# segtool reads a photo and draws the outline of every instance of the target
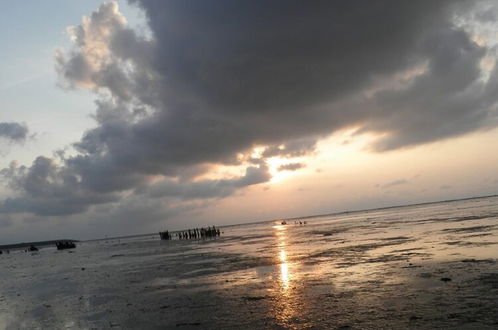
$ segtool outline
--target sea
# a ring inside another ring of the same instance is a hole
[[[160,240],[158,233],[123,238],[78,242],[76,249],[58,250],[54,247],[45,247],[35,252],[13,251],[0,255],[0,329],[382,329],[498,329],[498,196],[290,219],[284,219],[248,224],[220,227],[220,237],[183,240]]]

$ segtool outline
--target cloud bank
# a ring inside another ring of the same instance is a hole
[[[311,154],[319,140],[339,130],[355,128],[356,134],[371,133],[379,136],[369,147],[378,152],[414,146],[497,126],[498,71],[494,63],[494,48],[478,41],[469,24],[484,16],[465,14],[478,12],[479,3],[448,1],[258,1],[131,0],[145,13],[152,37],[148,38],[130,28],[115,2],[103,4],[79,25],[67,29],[74,44],[72,49],[55,53],[56,66],[65,87],[91,89],[96,95],[95,128],[88,130],[74,146],[77,154],[56,160],[41,156],[29,167],[12,167],[1,171],[15,195],[0,203],[0,213],[27,213],[44,216],[80,214],[110,204],[115,211],[129,206],[131,201],[153,200],[165,210],[189,208],[194,203],[226,197],[248,186],[266,182],[271,179],[267,161],[270,157],[288,158],[289,162],[279,170],[297,170],[304,166],[291,159]],[[220,167],[232,168],[232,172],[220,178],[212,177],[213,170]]]

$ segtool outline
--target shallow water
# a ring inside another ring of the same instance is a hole
[[[498,198],[494,197],[308,218],[306,225],[295,224],[292,219],[282,226],[279,221],[245,225],[224,227],[221,238],[195,241],[160,241],[158,234],[124,239],[81,243],[72,251],[58,251],[54,248],[46,248],[34,253],[17,252],[0,256],[0,329],[169,329],[380,329],[432,329],[436,328],[493,329],[498,326]]]

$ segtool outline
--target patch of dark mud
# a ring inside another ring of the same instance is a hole
[[[345,268],[362,264],[372,264],[379,263],[384,264],[393,263],[398,263],[400,268],[418,268],[423,267],[419,265],[415,265],[409,261],[411,260],[412,256],[387,254],[382,256],[370,257],[346,258],[345,261],[337,263],[338,267]],[[403,260],[405,263],[400,264]]]
[[[447,241],[449,242],[444,242],[444,244],[452,246],[456,245],[457,246],[463,246],[470,247],[472,246],[477,247],[494,245],[498,244],[498,242],[479,242],[459,241]]]
[[[459,233],[467,233],[484,232],[489,231],[496,226],[486,225],[488,226],[483,225],[481,226],[477,226],[461,228],[449,228],[441,230],[444,232]]]
[[[254,257],[248,256],[238,255],[227,258],[223,263],[217,265],[217,267],[219,272],[228,272],[247,269],[265,266],[270,266],[275,265],[280,263],[276,259],[268,257]]]
[[[322,295],[322,296],[326,298],[330,298],[338,300],[340,300],[354,297],[355,296],[355,292],[353,291],[341,291],[337,292],[329,293]]]
[[[353,254],[362,254],[375,249],[383,247],[402,244],[407,242],[414,241],[409,239],[402,239],[400,240],[395,240],[385,241],[374,243],[361,244],[357,245],[349,246],[343,246],[322,251],[315,253],[309,255],[310,258],[331,257],[340,257],[349,256]]]
[[[392,228],[394,224],[395,225],[400,225],[419,224],[423,224],[428,223],[437,222],[438,219],[418,219],[416,220],[411,220],[391,221],[380,221],[376,223],[376,227],[379,228]]]
[[[263,234],[261,235],[253,235],[235,236],[223,237],[223,242],[230,242],[234,241],[240,244],[246,241],[252,241],[256,240],[267,239],[271,237],[273,235],[269,234]]]
[[[383,238],[380,240],[384,241],[399,240],[407,240],[411,239],[410,237],[402,236],[399,236],[395,237],[391,237]]]
[[[337,266],[341,268],[345,268],[355,266],[361,264],[384,263],[393,262],[404,261],[408,260],[408,258],[403,256],[397,255],[383,255],[381,256],[369,258],[361,258],[351,259],[337,263]]]
[[[310,231],[306,234],[320,236],[331,236],[346,232],[351,230],[351,228],[347,227],[340,227],[342,228],[337,228],[329,230],[316,230]]]
[[[249,240],[239,243],[241,245],[249,245],[260,244],[266,242],[268,239],[268,237],[264,238],[260,238],[252,240]]]
[[[382,255],[382,256],[371,258],[366,259],[361,263],[383,263],[388,262],[403,261],[409,259],[405,256],[399,255]]]
[[[486,215],[478,216],[472,215],[474,216],[466,216],[455,218],[449,218],[448,220],[452,221],[453,222],[457,222],[473,220],[478,220],[485,219],[496,215],[492,214],[488,214]]]
[[[423,248],[418,247],[416,248],[410,248],[402,249],[394,250],[391,252],[395,253],[406,252],[412,251],[423,250]]]
[[[491,286],[494,289],[498,289],[498,273],[485,273],[487,274],[482,274],[478,279],[481,283],[487,286]]]
[[[424,252],[426,253],[418,252],[407,252],[405,253],[401,253],[400,255],[405,257],[414,258],[412,257],[429,258],[433,256],[433,254],[431,253]],[[394,254],[394,251],[393,252]]]
[[[174,265],[174,276],[186,279],[193,278],[201,276],[219,274],[229,272],[242,270],[264,266],[271,266],[279,263],[277,259],[266,257],[259,257],[234,253],[202,253],[182,256],[181,254],[174,258],[170,258],[167,262],[167,265],[160,269],[172,271],[170,266]]]
[[[404,239],[390,240],[376,243],[362,244],[354,246],[347,246],[342,249],[346,249],[350,251],[365,252],[371,250],[372,250],[383,247],[397,245],[415,241],[415,240],[408,238],[402,238]]]
[[[245,296],[241,298],[244,300],[247,301],[258,301],[270,298],[269,296]]]
[[[470,258],[472,259],[465,259],[461,260],[461,262],[466,263],[487,263],[492,264],[496,263],[496,260],[492,259],[476,259]]]
[[[478,233],[480,234],[475,234],[463,236],[466,238],[470,238],[481,237],[490,236],[494,234],[492,233]]]
[[[401,268],[406,269],[411,269],[420,268],[424,267],[420,265],[415,265],[410,263],[410,264],[406,266],[402,266]]]
[[[476,216],[475,215],[469,216],[465,216],[453,218],[446,217],[436,218],[431,218],[411,220],[396,221],[382,222],[377,222],[390,228],[394,224],[423,224],[427,223],[450,222],[457,222],[472,221],[485,219],[494,217],[498,216],[498,214],[486,214],[488,215]]]
[[[469,215],[471,216],[454,217],[434,218],[425,219],[428,221],[435,222],[458,222],[469,221],[485,219],[489,217],[490,215],[477,216],[475,215]]]
[[[449,245],[461,245],[467,242],[461,241],[447,241],[449,242],[444,242],[444,244]]]
[[[199,322],[184,322],[180,323],[177,323],[176,325],[177,327],[188,326],[199,326],[202,324]]]

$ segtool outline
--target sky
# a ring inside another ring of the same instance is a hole
[[[490,1],[262,1],[215,0],[207,2],[183,0],[77,1],[60,0],[15,2],[0,1],[0,43],[3,49],[0,64],[0,243],[63,238],[85,239],[180,229],[197,226],[231,224],[487,195],[498,194],[498,130],[497,5]]]

